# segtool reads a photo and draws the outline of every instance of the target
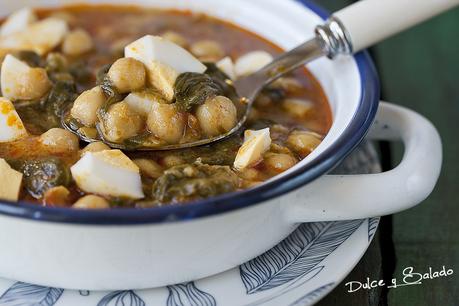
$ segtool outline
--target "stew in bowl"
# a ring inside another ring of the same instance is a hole
[[[229,23],[198,13],[135,8],[128,6],[94,6],[77,5],[57,9],[35,10],[26,8],[10,15],[0,26],[1,89],[0,110],[0,165],[2,169],[0,198],[15,201],[22,200],[46,206],[71,207],[79,209],[140,208],[186,204],[193,201],[254,187],[287,170],[309,155],[320,143],[331,127],[332,115],[326,96],[319,83],[309,71],[302,69],[278,80],[262,92],[248,121],[238,135],[215,144],[180,150],[146,152],[138,149],[140,145],[175,144],[217,135],[231,130],[236,125],[238,97],[232,89],[231,83],[238,78],[256,71],[271,61],[282,49],[256,35]]]

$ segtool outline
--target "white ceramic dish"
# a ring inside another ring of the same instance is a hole
[[[367,54],[362,52],[354,57],[331,61],[324,59],[315,62],[309,67],[325,88],[333,110],[334,122],[331,131],[318,149],[295,167],[257,188],[183,206],[174,206],[144,210],[116,210],[101,212],[38,207],[22,203],[0,203],[0,276],[48,286],[79,289],[104,290],[147,288],[190,281],[230,269],[264,252],[290,234],[302,222],[356,219],[395,213],[417,204],[431,193],[439,174],[442,154],[440,138],[434,127],[426,120],[414,112],[385,103],[381,104],[371,131],[371,137],[392,140],[402,140],[406,148],[405,157],[398,167],[386,173],[369,175],[335,176],[325,175],[348,154],[361,141],[372,125],[378,105],[379,88],[374,68]],[[225,1],[197,0],[189,1],[153,0],[117,1],[109,3],[125,3],[161,7],[186,8],[207,13],[239,24],[288,49],[311,37],[315,25],[323,21],[326,14],[309,2],[262,0],[245,1],[241,0]],[[19,0],[2,4],[0,14],[4,15],[23,6],[37,6],[60,5],[76,1],[37,0]],[[96,4],[104,1],[88,1]]]
[[[371,218],[361,220],[307,223],[301,225],[283,241],[265,253],[231,270],[200,280],[153,289],[141,290],[108,291],[66,290],[0,279],[0,305],[26,305],[57,306],[61,305],[70,306],[92,305],[103,306],[143,306],[148,305],[163,306],[262,306],[307,306],[315,304],[337,286],[354,267],[369,245],[377,229],[379,218]],[[365,144],[353,153],[338,169],[339,173],[374,173],[380,171],[377,154],[371,145]]]
[[[282,242],[267,252],[275,252],[280,256],[290,256],[287,246],[295,248],[299,251],[291,262],[285,262],[285,274],[290,273],[300,266],[297,272],[277,284],[277,275],[263,276],[259,279],[260,288],[252,288],[240,278],[247,273],[247,267],[254,263],[271,264],[265,260],[270,257],[270,253],[266,253],[238,267],[214,276],[195,281],[153,289],[108,291],[66,290],[1,279],[0,280],[0,305],[33,305],[48,306],[143,306],[148,305],[163,306],[312,306],[335,288],[355,265],[367,248],[378,225],[379,217],[360,220],[329,222],[307,223],[303,224]],[[314,262],[310,255],[309,247],[315,247],[311,239],[327,240],[330,234],[336,235],[327,251],[323,253],[320,261]],[[299,249],[296,243],[303,243]]]

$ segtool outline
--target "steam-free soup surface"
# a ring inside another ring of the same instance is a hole
[[[230,129],[234,122],[232,101],[239,98],[218,87],[215,91],[197,90],[191,80],[204,79],[221,86],[257,69],[281,52],[280,48],[256,35],[225,22],[200,14],[119,6],[73,6],[57,10],[28,11],[29,17],[35,15],[21,31],[1,35],[8,21],[0,28],[0,59],[2,63],[2,98],[0,105],[0,140],[0,166],[5,173],[1,179],[12,184],[9,192],[0,197],[11,200],[26,200],[40,205],[72,207],[82,209],[101,209],[127,207],[152,207],[166,205],[184,205],[192,201],[254,187],[296,165],[319,145],[331,126],[331,113],[324,92],[315,78],[306,70],[302,69],[275,82],[260,95],[248,122],[240,134],[221,142],[198,148],[161,152],[135,151],[135,145],[142,141],[153,143],[171,143],[197,139]],[[171,69],[176,63],[148,61],[125,54],[125,48],[136,51],[138,44],[152,46],[159,49],[172,42],[171,52],[186,50],[198,72],[178,72]],[[37,28],[36,23],[50,21],[67,27],[53,46],[21,45],[18,41]],[[61,117],[68,119],[75,132],[90,138],[110,138],[128,146],[128,150],[112,150],[100,141],[88,145],[62,127]],[[33,77],[24,90],[32,93],[28,97],[15,89],[19,86],[8,78],[10,66],[17,69],[17,60],[28,67],[22,71]],[[197,96],[185,97],[194,104],[181,105],[179,79]],[[12,136],[5,132],[11,125],[8,115],[23,129]],[[138,101],[145,101],[147,108],[139,108]]]

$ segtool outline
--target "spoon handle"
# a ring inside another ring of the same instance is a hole
[[[387,38],[414,26],[454,7],[459,5],[459,0],[362,0],[352,5],[347,7],[337,12],[332,16],[339,20],[346,30],[350,40],[352,48],[351,52],[354,53],[371,46]]]

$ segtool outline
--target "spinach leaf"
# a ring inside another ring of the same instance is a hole
[[[78,97],[75,83],[70,79],[63,78],[60,80],[55,81],[51,90],[45,97],[37,101],[30,101],[23,103],[18,103],[16,109],[27,126],[27,129],[33,134],[41,134],[52,128],[61,127],[61,115],[68,105],[74,101]]]
[[[104,65],[97,73],[97,85],[99,85],[107,98],[106,102],[101,108],[101,113],[104,114],[112,104],[122,101],[125,97],[119,93],[112,83],[108,76],[108,72],[111,66],[112,65]]]
[[[64,162],[57,158],[53,157],[38,159],[21,161],[20,164],[19,169],[24,175],[23,182],[26,189],[34,198],[41,198],[48,189],[58,186],[68,186],[71,181],[71,177],[70,170]]]
[[[207,68],[206,72],[205,73],[210,76],[211,76],[213,80],[219,84],[223,91],[223,95],[229,98],[234,101],[238,100],[239,98],[236,91],[234,86],[232,84],[230,77],[221,70],[214,64],[216,63],[204,63]]]
[[[180,111],[187,112],[191,111],[195,107],[204,104],[207,99],[223,94],[224,90],[212,77],[206,74],[195,73],[187,72],[179,75],[175,83],[174,87],[176,103],[177,106]]]
[[[16,108],[20,116],[25,123],[28,130],[33,134],[41,134],[52,128],[61,127],[61,115],[78,96],[76,82],[66,58],[62,54],[56,53],[49,54],[45,62],[36,54],[32,52],[20,51],[19,58],[25,61],[30,65],[42,67],[46,69],[49,77],[53,84],[52,88],[47,95],[38,100],[32,101],[23,101],[16,103]]]
[[[180,111],[187,112],[191,111],[195,107],[204,104],[207,99],[220,95],[228,97],[234,101],[237,97],[235,89],[228,80],[231,79],[213,63],[205,63],[207,69],[204,74],[194,73],[187,72],[179,75],[174,85],[174,88],[176,103]]]
[[[238,176],[227,166],[214,166],[203,164],[200,161],[193,164],[187,164],[174,167],[166,170],[162,176],[157,179],[153,185],[152,195],[159,204],[178,203],[216,196],[225,193],[231,192],[236,190],[238,185]]]
[[[15,52],[14,56],[18,58],[20,60],[28,64],[29,66],[34,67],[39,67],[43,65],[43,62],[40,56],[36,53],[32,51],[27,51],[23,50],[25,51],[19,51]]]
[[[88,67],[87,63],[83,60],[78,60],[69,65],[68,70],[69,73],[73,76],[77,83],[86,84],[90,83],[93,79],[93,75]]]

